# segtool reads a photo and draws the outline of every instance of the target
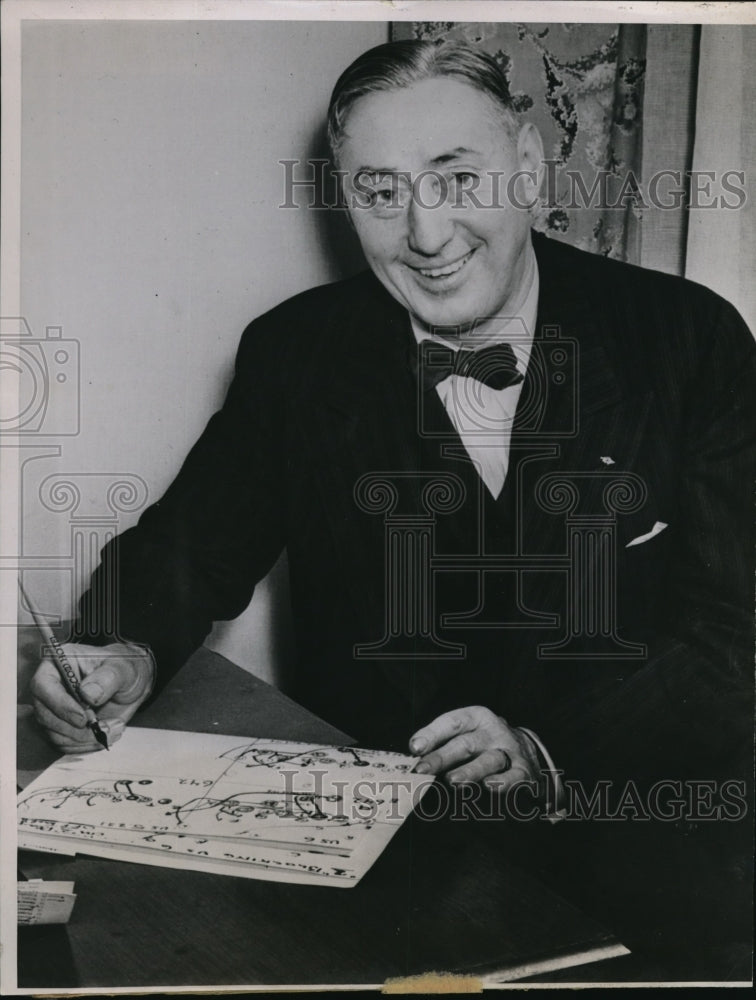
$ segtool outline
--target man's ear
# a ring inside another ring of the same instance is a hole
[[[542,139],[539,131],[536,126],[531,123],[525,123],[520,130],[517,141],[517,147],[518,169],[524,172],[524,181],[528,200],[534,201],[538,196],[543,178],[544,168],[544,151]]]

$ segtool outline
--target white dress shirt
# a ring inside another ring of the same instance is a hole
[[[486,486],[495,499],[500,495],[507,474],[512,427],[523,382],[497,391],[474,379],[453,374],[439,382],[435,388],[469,456]],[[530,245],[522,291],[516,303],[504,313],[484,320],[469,333],[452,340],[434,334],[415,317],[411,317],[413,332],[418,343],[424,339],[431,339],[457,351],[461,348],[474,349],[505,342],[512,346],[520,373],[525,376],[530,355],[536,320],[539,284],[535,255]]]

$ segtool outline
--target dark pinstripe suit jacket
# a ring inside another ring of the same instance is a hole
[[[483,700],[509,720],[536,729],[566,771],[580,775],[705,775],[727,767],[733,755],[749,745],[752,719],[751,599],[751,537],[756,387],[754,342],[736,311],[718,296],[693,283],[600,258],[535,236],[541,288],[536,339],[541,365],[531,363],[518,414],[507,489],[520,552],[534,556],[566,553],[565,514],[534,500],[538,482],[551,473],[577,473],[594,512],[600,508],[603,473],[633,473],[644,485],[645,503],[615,519],[617,634],[647,647],[643,659],[575,657],[548,661],[538,647],[557,638],[569,612],[564,573],[531,569],[519,576],[518,608],[542,618],[527,628],[502,627],[474,634],[467,663],[354,660],[353,644],[379,639],[385,624],[384,522],[355,504],[354,485],[365,473],[433,470],[432,445],[418,431],[418,395],[407,357],[412,338],[407,315],[370,273],[300,294],[251,323],[241,341],[233,384],[222,409],[213,417],[164,497],[145,512],[137,525],[103,551],[103,564],[81,604],[83,624],[99,642],[97,608],[110,575],[118,575],[121,636],[151,644],[165,678],[202,642],[213,621],[238,616],[285,545],[288,550],[299,665],[297,695],[309,706],[362,741],[402,745],[412,730],[439,709]],[[556,331],[569,350],[555,359],[566,378],[554,380],[549,346]],[[437,461],[470,485],[463,456]],[[643,544],[626,547],[629,540],[648,533],[657,520],[669,527]],[[419,489],[409,488],[407,512],[422,511]]]

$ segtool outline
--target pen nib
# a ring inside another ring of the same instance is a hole
[[[107,735],[100,726],[98,721],[94,721],[89,724],[97,742],[107,750],[109,750]]]

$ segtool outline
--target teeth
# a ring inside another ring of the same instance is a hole
[[[419,273],[427,277],[435,278],[448,276],[459,271],[469,258],[470,253],[463,258],[453,264],[438,268],[426,269],[418,268]]]

